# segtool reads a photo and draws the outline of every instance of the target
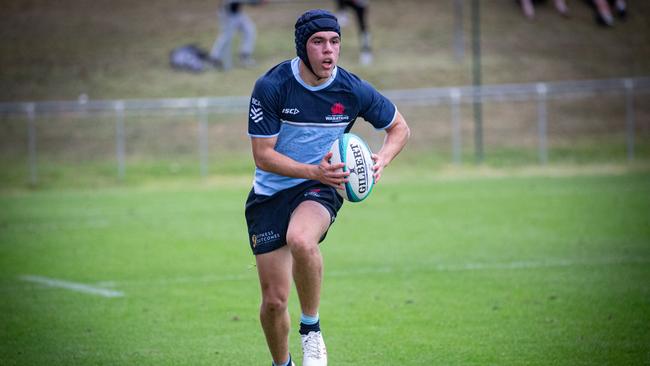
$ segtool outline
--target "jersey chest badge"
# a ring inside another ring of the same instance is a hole
[[[335,102],[330,108],[330,114],[326,116],[325,115],[325,120],[329,122],[345,122],[349,121],[349,117],[345,112],[345,107],[342,103],[338,102]]]

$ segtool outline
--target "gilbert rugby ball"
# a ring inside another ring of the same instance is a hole
[[[371,157],[371,151],[365,142],[357,135],[351,133],[347,133],[335,140],[330,149],[332,153],[331,164],[344,163],[343,171],[349,171],[348,182],[346,182],[343,189],[337,189],[340,195],[349,201],[354,202],[360,202],[369,196],[375,183],[373,173],[374,162]]]

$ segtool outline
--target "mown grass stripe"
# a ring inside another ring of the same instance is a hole
[[[410,267],[384,266],[351,268],[344,270],[338,270],[326,271],[325,277],[353,277],[358,275],[379,274],[392,274],[426,272],[462,272],[486,270],[526,270],[565,267],[588,266],[604,266],[634,264],[650,264],[650,258],[636,257],[603,257],[601,258],[567,259],[557,258],[550,258],[535,260],[490,263],[484,262],[472,262],[452,264],[421,264]],[[141,280],[110,281],[113,285],[123,287],[154,286],[166,286],[178,284],[192,284],[216,282],[230,282],[254,280],[257,274],[253,271],[246,273],[223,275],[186,276]]]
[[[51,287],[62,288],[78,292],[110,298],[117,297],[123,297],[125,293],[118,291],[110,290],[79,283],[72,282],[40,276],[30,275],[25,275],[18,277],[22,280],[36,283]]]

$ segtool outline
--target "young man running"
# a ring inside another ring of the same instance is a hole
[[[406,144],[410,131],[404,119],[393,104],[365,81],[337,66],[340,51],[341,33],[336,17],[327,10],[308,10],[295,23],[295,43],[298,57],[281,63],[270,70],[257,81],[251,96],[248,128],[256,168],[253,188],[248,197],[245,210],[251,249],[255,255],[262,295],[260,319],[274,365],[292,365],[288,341],[290,322],[287,305],[292,279],[295,284],[302,312],[299,331],[302,340],[303,366],[327,366],[327,354],[320,327],[319,311],[323,264],[318,244],[324,239],[342,204],[342,199],[334,188],[346,182],[348,173],[341,172],[342,164],[330,164],[329,148],[335,139],[350,129],[357,117],[361,117],[378,129],[386,131],[385,141],[377,154],[373,154],[375,181],[379,180],[384,169]]]

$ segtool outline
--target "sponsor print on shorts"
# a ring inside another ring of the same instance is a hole
[[[280,239],[280,234],[275,232],[274,230],[268,230],[268,231],[258,234],[254,234],[251,236],[251,240],[253,247],[254,248],[268,243],[276,240]]]
[[[304,193],[304,197],[313,197],[320,198],[321,196],[321,189],[317,188],[313,188],[315,189],[310,189],[310,190]]]

